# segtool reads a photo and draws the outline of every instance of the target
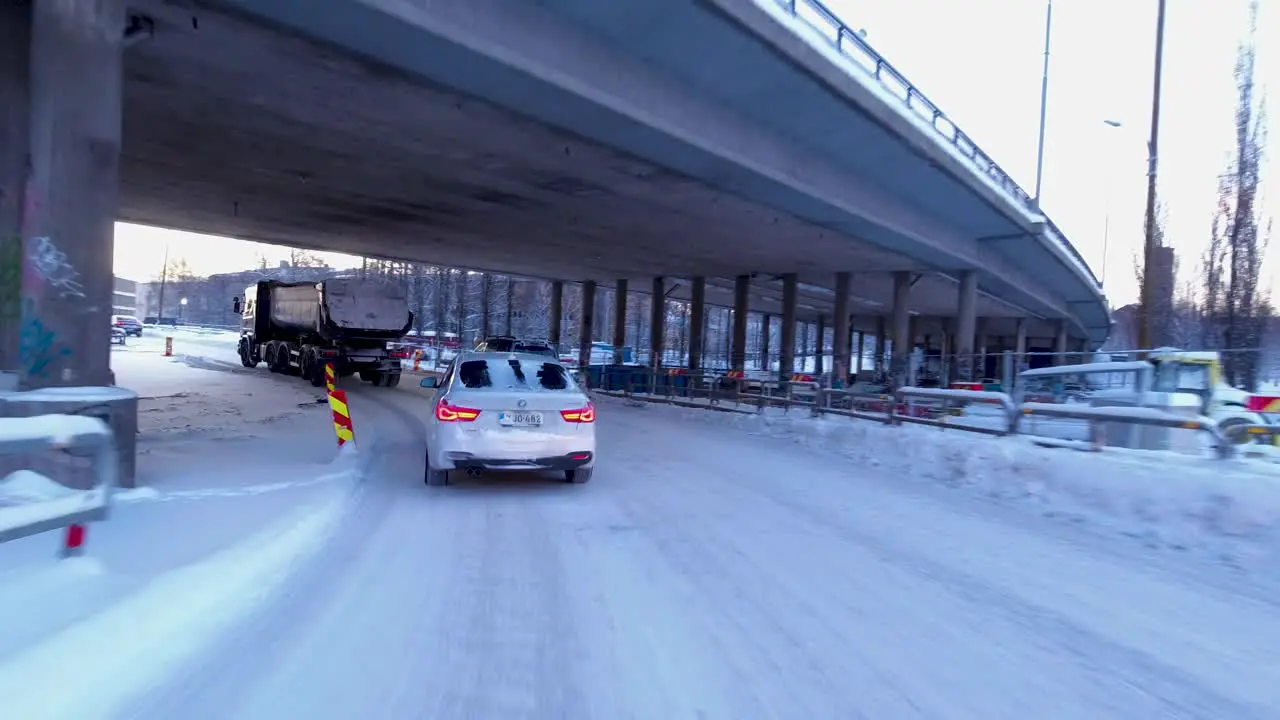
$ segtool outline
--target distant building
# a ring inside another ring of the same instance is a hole
[[[136,316],[138,312],[138,285],[135,281],[119,277],[113,277],[113,304],[112,315]]]

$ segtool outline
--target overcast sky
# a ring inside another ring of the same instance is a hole
[[[1156,0],[1059,0],[1055,1],[1042,206],[1104,279],[1113,304],[1124,305],[1137,297],[1133,257],[1141,249],[1145,200],[1146,144],[1150,120]],[[1045,0],[826,0],[850,25],[866,29],[869,41],[1030,192],[1034,182],[1045,15]],[[1167,241],[1179,251],[1182,277],[1191,277],[1211,226],[1217,178],[1228,158],[1233,129],[1234,91],[1232,74],[1236,44],[1244,32],[1246,0],[1168,0],[1161,141],[1160,190],[1168,212]],[[226,239],[185,240],[186,234],[121,224],[117,227],[116,273],[144,281],[157,274],[166,243],[200,274],[235,271],[255,265],[260,252],[274,262],[288,257],[285,249]],[[1259,82],[1275,87],[1280,68],[1280,0],[1264,0],[1259,26]],[[1275,188],[1276,163],[1266,163],[1263,181]],[[1269,252],[1266,277],[1273,282],[1280,264]],[[358,264],[353,257],[324,255],[334,265]],[[1269,117],[1280,118],[1280,101],[1269,98]],[[1104,264],[1104,228],[1110,228]],[[1121,121],[1119,129],[1106,126],[1103,120]]]

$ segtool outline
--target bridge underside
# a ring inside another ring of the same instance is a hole
[[[611,281],[626,277],[634,290],[645,291],[650,277],[709,277],[708,302],[731,305],[733,276],[754,272],[751,309],[781,313],[779,273],[800,274],[799,318],[831,314],[834,269],[854,271],[852,312],[869,316],[889,313],[892,302],[891,270],[917,272],[911,300],[912,313],[945,317],[956,314],[956,283],[909,257],[711,187],[707,184],[513,113],[233,14],[155,4],[147,10],[157,22],[155,36],[127,50],[120,214],[127,221],[316,249],[442,264],[553,279]],[[977,315],[997,318],[1033,315],[1030,334],[1052,335],[1051,324],[1020,308],[982,294]],[[688,297],[686,282],[671,297]]]

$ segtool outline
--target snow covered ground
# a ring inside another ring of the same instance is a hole
[[[598,472],[591,484],[577,487],[534,476],[487,477],[437,489],[422,485],[422,435],[428,395],[409,384],[393,390],[352,383],[349,390],[359,452],[326,470],[318,447],[309,481],[259,492],[213,479],[254,464],[255,442],[210,441],[205,495],[192,483],[155,483],[155,496],[122,505],[118,515],[91,534],[89,558],[40,569],[47,542],[13,568],[13,550],[0,545],[0,589],[0,629],[0,715],[27,718],[389,718],[1017,718],[1274,718],[1280,716],[1280,582],[1276,582],[1276,477],[1250,464],[1110,452],[1095,455],[933,429],[791,415],[742,416],[601,399]],[[186,373],[211,387],[241,388],[233,404],[283,405],[304,382],[239,369],[192,367],[188,357],[151,374]],[[303,438],[304,412],[246,426],[250,434]],[[176,446],[228,435],[224,427],[152,444]],[[221,427],[215,417],[196,414],[196,426]],[[267,417],[268,411],[246,406],[240,417]]]
[[[238,608],[227,567],[236,566],[256,573],[255,586],[282,575],[281,566],[268,564],[275,538],[313,524],[319,509],[341,507],[333,499],[349,488],[357,466],[352,456],[336,462],[337,450],[328,410],[315,402],[319,394],[304,382],[252,375],[237,364],[221,364],[192,355],[163,356],[163,335],[150,334],[113,349],[112,364],[119,384],[139,393],[138,488],[117,491],[110,520],[89,525],[86,558],[57,561],[58,533],[47,533],[0,545],[0,697],[7,698],[3,717],[64,717],[51,709],[20,713],[21,696],[38,703],[40,696],[13,694],[3,683],[27,683],[15,668],[40,668],[38,658],[73,668],[74,658],[49,650],[75,637],[75,656],[108,667],[121,659],[101,655],[126,651],[129,646],[109,633],[129,632],[133,643],[164,644],[166,633],[182,636],[184,627],[164,626],[153,610],[158,587],[174,589],[174,578],[186,578],[187,590],[164,593],[163,603],[186,609],[205,594]],[[0,480],[0,523],[7,514],[28,514],[72,500],[72,491],[36,473],[21,471]],[[198,350],[214,358],[229,346],[234,361],[234,344],[216,335],[175,332],[175,352]],[[129,617],[102,615],[116,606],[133,608]],[[183,609],[169,620],[185,625],[193,621]],[[115,628],[106,626],[103,617],[114,617]],[[152,610],[139,603],[152,596]]]

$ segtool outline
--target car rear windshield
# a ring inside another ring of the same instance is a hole
[[[497,389],[514,388],[559,391],[572,389],[576,387],[564,368],[556,363],[521,360],[495,361],[483,360],[462,361],[458,369],[458,380],[468,389],[492,388]]]

